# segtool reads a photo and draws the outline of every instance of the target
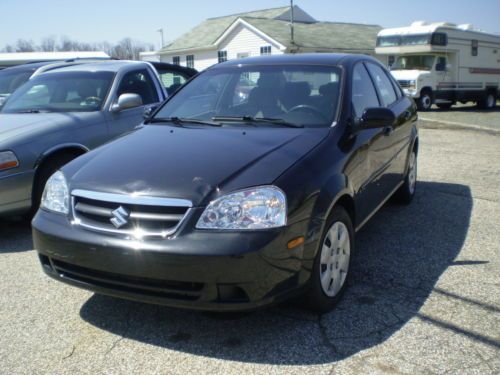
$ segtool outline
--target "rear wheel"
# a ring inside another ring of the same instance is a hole
[[[412,200],[415,194],[416,187],[417,181],[417,154],[415,148],[414,148],[411,153],[409,158],[407,174],[406,174],[403,185],[401,186],[397,192],[397,197],[400,202],[404,204],[409,204]]]
[[[325,313],[331,311],[340,300],[347,285],[347,281],[350,274],[350,268],[354,246],[354,232],[352,222],[349,215],[344,208],[339,206],[335,208],[327,221],[323,235],[321,245],[316,255],[311,278],[311,285],[307,297],[308,307],[320,313]]]
[[[423,90],[420,95],[420,96],[417,101],[417,106],[420,111],[426,111],[430,110],[431,107],[433,102],[432,93],[428,90]]]
[[[491,91],[487,92],[487,93],[485,98],[478,102],[478,106],[483,109],[493,109],[496,105],[496,96],[494,92]]]

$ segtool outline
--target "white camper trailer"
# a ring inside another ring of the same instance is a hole
[[[489,34],[475,29],[470,25],[456,25],[449,23],[437,23],[427,24],[423,22],[415,22],[408,27],[385,29],[379,32],[377,39],[376,54],[393,56],[391,72],[407,94],[415,98],[420,110],[428,110],[434,102],[439,108],[449,108],[457,102],[476,102],[481,108],[493,108],[500,93],[500,35]]]

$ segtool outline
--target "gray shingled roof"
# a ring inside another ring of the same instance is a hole
[[[197,48],[205,48],[213,46],[216,40],[239,18],[244,20],[287,47],[291,47],[289,22],[273,19],[287,11],[289,7],[277,8],[213,18],[206,20],[162,49],[160,53]],[[303,23],[298,22],[294,24],[295,43],[296,47],[315,48],[319,50],[330,49],[352,51],[374,49],[377,34],[382,28],[377,25],[371,25],[327,22]]]
[[[374,49],[377,35],[382,28],[377,25],[372,25],[326,22],[318,22],[314,23],[294,23],[294,40],[297,47],[324,49],[348,50],[369,50]],[[241,17],[246,21],[285,46],[291,47],[290,32],[290,26],[288,22],[284,21],[269,19]]]
[[[242,17],[276,18],[285,12],[289,10],[289,7],[282,7],[278,8],[275,8],[236,14],[226,16],[207,19],[200,24],[178,38],[171,43],[160,50],[160,53],[177,50],[208,47],[212,46],[215,42],[233,22]]]

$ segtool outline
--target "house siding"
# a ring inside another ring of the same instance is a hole
[[[172,63],[172,59],[175,55],[180,57],[180,65],[187,66],[186,59],[186,55],[194,55],[194,68],[199,71],[203,70],[218,62],[217,54],[217,50],[209,50],[205,51],[195,51],[187,53],[186,52],[178,53],[160,54],[160,61],[168,63]]]
[[[271,54],[282,54],[283,52],[279,50],[279,47],[272,40],[262,37],[244,25],[239,24],[232,32],[228,34],[224,40],[222,40],[219,46],[219,50],[226,50],[227,54],[228,60],[238,58],[238,54],[244,54],[248,53],[249,56],[260,56],[260,47],[265,46],[271,46]]]

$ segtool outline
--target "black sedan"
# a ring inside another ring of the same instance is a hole
[[[54,174],[45,187],[41,207],[33,221],[34,242],[44,271],[55,279],[100,293],[147,302],[187,308],[218,311],[248,310],[303,293],[309,307],[322,312],[332,309],[342,296],[350,274],[356,233],[391,196],[396,194],[402,202],[409,203],[415,194],[418,145],[415,103],[407,97],[384,67],[376,59],[360,55],[303,54],[297,55],[265,56],[225,62],[206,70],[190,81],[172,96],[135,132],[79,157]],[[251,91],[242,99],[239,86],[241,81],[253,83]]]

